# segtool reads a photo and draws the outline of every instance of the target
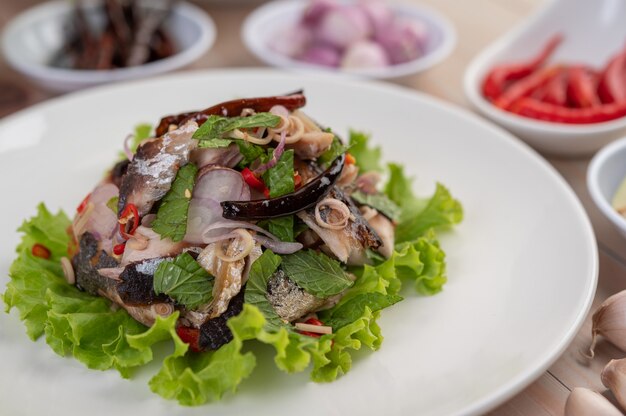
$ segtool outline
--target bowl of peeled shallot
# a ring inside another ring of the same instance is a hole
[[[265,4],[254,11],[246,20],[242,29],[242,37],[247,47],[256,57],[270,66],[303,71],[324,71],[368,78],[396,78],[421,72],[437,64],[450,54],[456,42],[455,30],[449,21],[439,14],[422,6],[395,4],[380,0],[280,0]]]

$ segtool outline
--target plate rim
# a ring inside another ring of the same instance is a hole
[[[214,78],[238,76],[244,78],[264,77],[268,78],[297,79],[381,91],[385,93],[420,101],[425,104],[452,114],[491,132],[517,151],[522,153],[529,161],[533,162],[555,181],[564,193],[581,223],[582,230],[586,236],[585,241],[590,247],[590,275],[587,279],[582,307],[577,313],[562,339],[548,352],[543,352],[540,357],[535,359],[532,366],[526,366],[518,375],[454,414],[475,415],[492,410],[518,393],[535,381],[562,355],[577,334],[591,308],[597,287],[599,272],[599,257],[597,243],[591,222],[580,200],[569,184],[547,160],[525,143],[509,132],[472,112],[453,103],[411,88],[375,80],[348,79],[344,77],[331,74],[301,74],[269,68],[253,68],[229,68],[189,70],[138,80],[130,80],[117,83],[98,86],[52,98],[11,114],[0,119],[0,129],[23,117],[72,101],[80,101],[83,97],[102,93],[113,94],[138,84],[154,84],[171,82],[178,79],[207,77]]]

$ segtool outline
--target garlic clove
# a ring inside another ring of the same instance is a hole
[[[584,388],[574,388],[571,392],[566,402],[565,407],[564,416],[618,416],[622,416],[622,413],[602,395],[594,391]]]
[[[592,317],[592,343],[590,347],[589,354],[590,358],[593,358],[597,336],[600,335],[606,338],[610,342],[622,350],[626,352],[626,290],[613,295],[604,301],[600,307],[595,311]]]
[[[621,406],[626,409],[626,358],[624,359],[616,360],[612,360],[606,365],[601,374],[601,378],[603,385],[610,389],[613,394]]]

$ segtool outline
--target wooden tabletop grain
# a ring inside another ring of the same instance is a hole
[[[396,82],[441,98],[463,107],[469,107],[462,91],[462,78],[464,70],[473,57],[492,41],[531,14],[544,3],[539,0],[411,0],[417,3],[426,4],[448,16],[458,31],[458,45],[450,57],[442,63],[422,74],[405,78]],[[586,387],[604,392],[599,375],[605,364],[612,358],[620,358],[626,355],[608,343],[602,342],[598,345],[595,359],[590,362],[581,359],[580,351],[590,344],[590,319],[588,316],[584,325],[568,349],[540,378],[520,393],[490,413],[497,416],[520,415],[562,415],[565,401],[571,388]],[[600,257],[600,271],[599,284],[594,302],[593,310],[608,296],[626,288],[626,242],[602,215],[591,200],[584,180],[589,158],[575,160],[546,157],[572,187],[586,208],[596,233]],[[207,0],[197,3],[211,14],[217,24],[218,35],[215,47],[191,67],[198,68],[263,66],[244,47],[239,35],[239,28],[245,17],[254,7],[254,2],[226,1],[213,2]],[[19,74],[10,69],[0,56],[0,118],[54,96],[34,86]],[[31,0],[1,0],[0,5],[0,31],[15,14],[38,2]]]

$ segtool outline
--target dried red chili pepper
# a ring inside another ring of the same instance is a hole
[[[137,208],[135,204],[131,203],[127,204],[120,217],[118,221],[120,228],[120,233],[124,239],[129,239],[134,234],[139,225],[140,219]]]
[[[597,86],[597,76],[589,70],[581,66],[573,66],[568,69],[569,80],[568,83],[568,97],[573,106],[580,108],[584,108],[598,106],[602,104],[600,99],[596,92]]]
[[[626,102],[626,49],[612,58],[605,68],[600,78],[598,89],[599,95],[603,103],[619,103]]]
[[[551,38],[542,50],[536,56],[525,62],[521,62],[512,64],[506,64],[494,67],[489,73],[485,79],[482,86],[483,94],[488,99],[493,101],[503,94],[508,84],[513,81],[519,80],[528,76],[534,72],[546,62],[563,39],[562,35],[558,34]]]
[[[189,344],[190,351],[197,352],[203,351],[199,344],[200,334],[200,330],[192,327],[178,326],[176,329],[177,334],[183,342]]]
[[[571,124],[583,124],[603,122],[626,116],[626,103],[621,103],[605,104],[597,107],[579,108],[568,108],[542,102],[529,98],[523,98],[517,102],[512,109],[513,112],[523,116],[545,121],[556,122]]]
[[[36,257],[42,258],[47,260],[51,257],[51,253],[49,249],[43,245],[38,243],[37,243],[32,246],[31,251],[32,255]]]
[[[535,91],[545,86],[561,71],[561,67],[550,67],[541,69],[512,85],[501,95],[494,101],[494,105],[502,109],[509,109],[513,103],[520,99],[531,96],[530,95]]]

